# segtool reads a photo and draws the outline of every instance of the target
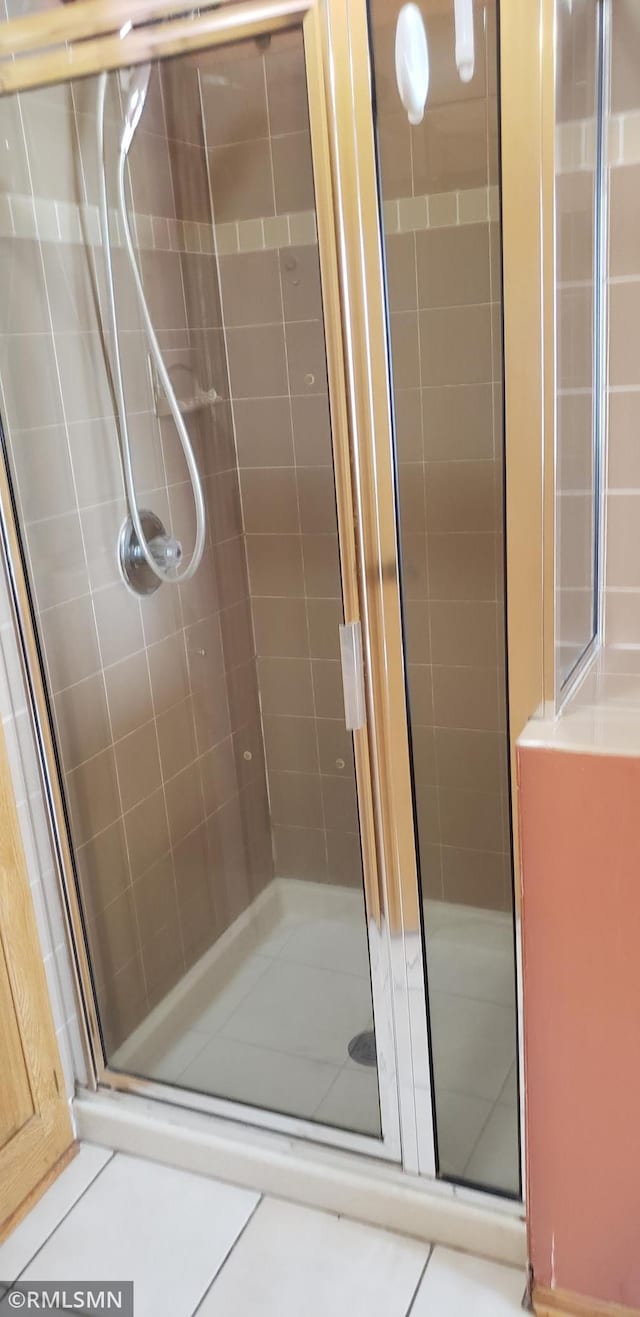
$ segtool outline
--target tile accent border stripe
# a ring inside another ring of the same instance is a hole
[[[556,126],[557,172],[561,174],[592,170],[595,162],[595,119],[567,121]],[[607,150],[607,166],[614,167],[640,163],[640,111],[624,114],[610,115],[608,119]]]
[[[300,245],[313,245],[317,240],[315,212],[308,211],[243,220],[216,225],[139,213],[131,216],[139,249],[226,255]],[[96,246],[100,244],[98,207],[17,194],[1,194],[0,199],[0,236]],[[395,234],[498,220],[499,216],[499,188],[492,186],[393,199],[383,202],[384,233]],[[561,174],[590,170],[594,168],[595,127],[593,119],[571,121],[556,126],[557,173]],[[640,163],[640,111],[608,118],[608,167]],[[115,246],[123,246],[119,214],[110,210],[110,223]]]
[[[219,224],[214,228],[208,224],[137,213],[131,216],[138,249],[225,255],[314,244],[317,240],[315,212],[307,211]],[[98,206],[71,203],[15,194],[0,195],[0,236],[73,244],[101,245]],[[496,220],[499,214],[499,189],[494,186],[395,199],[383,203],[383,221],[386,234],[396,234]],[[115,246],[123,246],[122,230],[118,212],[110,210],[110,227]]]

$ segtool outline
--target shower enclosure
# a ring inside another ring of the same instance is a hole
[[[81,6],[63,12],[75,57],[50,51],[42,74],[26,33],[0,105],[2,132],[0,369],[2,396],[4,541],[30,679],[56,856],[67,895],[95,1082],[403,1162],[407,1170],[520,1195],[512,866],[505,670],[501,283],[496,4],[471,4],[474,57],[462,82],[455,65],[454,3],[423,4],[432,77],[424,123],[410,127],[394,77],[395,1],[228,3],[179,18],[111,34],[108,15],[86,43]]]

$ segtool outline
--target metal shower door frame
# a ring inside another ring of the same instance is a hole
[[[108,1067],[101,1038],[58,757],[6,454],[0,468],[2,536],[41,765],[44,790],[82,1010],[86,1058],[92,1086],[119,1090],[400,1163],[407,1171],[434,1176],[436,1169],[429,1041],[409,752],[401,621],[385,296],[373,126],[366,0],[233,0],[201,5],[197,15],[183,18],[177,0],[81,0],[75,5],[3,24],[0,33],[0,94],[53,83],[300,26],[304,40],[327,357],[345,621],[362,624],[367,723],[353,735],[380,1087],[382,1140],[125,1075]]]

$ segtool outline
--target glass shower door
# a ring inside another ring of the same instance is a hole
[[[203,6],[172,49],[172,20],[144,27],[144,58],[155,41],[165,52],[148,69],[108,75],[101,131],[97,77],[3,97],[4,173],[0,175],[0,251],[6,295],[0,315],[4,519],[36,707],[57,846],[68,889],[100,1083],[401,1161],[406,1169],[518,1193],[516,1041],[503,628],[502,395],[495,5],[474,3],[475,73],[464,83],[457,78],[452,11],[427,14],[432,86],[423,124],[409,128],[395,91],[393,45],[399,0],[299,0],[271,0],[267,7]],[[194,479],[136,286],[134,264],[202,485],[207,535],[194,576],[139,594],[133,587],[171,557],[180,575],[198,542]],[[133,543],[134,582],[119,557],[126,524],[116,338],[138,509],[149,515],[149,555]],[[342,674],[348,667],[366,689],[367,727],[356,700],[343,701]],[[141,42],[135,27],[120,36],[121,60]],[[105,246],[111,246],[116,325],[111,314]],[[376,193],[370,55],[380,164]],[[357,630],[338,631],[362,618],[363,665]],[[117,177],[125,140],[124,201]]]
[[[340,322],[316,27],[269,31],[152,64],[146,72],[109,74],[102,113],[98,78],[21,94],[22,115],[6,100],[13,153],[28,166],[14,193],[33,189],[23,207],[11,196],[14,232],[0,239],[7,295],[0,345],[5,453],[66,814],[66,843],[75,874],[95,997],[105,1077],[117,1085],[119,1073],[184,1091],[184,1102],[244,1103],[256,1119],[296,1117],[309,1130],[365,1135],[389,1156],[400,1155],[391,1014],[374,860],[364,715],[343,700],[340,628],[346,618],[358,659],[358,620]],[[150,319],[192,445],[203,493],[207,527],[203,559],[191,579],[163,583],[125,570],[120,550],[127,512],[120,465],[126,423],[139,510],[158,519],[156,554],[177,543],[187,564],[198,538],[192,485],[136,286],[138,268]],[[105,187],[116,312],[112,321],[100,202]],[[126,138],[124,205],[116,183]],[[118,405],[118,347],[122,366],[125,417]],[[126,251],[126,223],[133,229],[134,252]],[[373,976],[369,938],[376,938]]]
[[[428,987],[437,1167],[440,1176],[516,1195],[520,1186],[513,898],[506,676],[503,468],[501,259],[498,116],[498,4],[491,0],[469,0],[471,42],[464,70],[457,67],[456,5],[421,6],[430,58],[430,88],[422,121],[411,125],[397,90],[394,52],[400,0],[369,0],[389,322],[399,526],[398,531],[414,800],[423,907],[424,959]]]

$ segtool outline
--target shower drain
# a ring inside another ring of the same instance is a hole
[[[351,1040],[348,1045],[348,1053],[352,1060],[361,1065],[371,1067],[375,1067],[377,1062],[376,1053],[375,1035],[373,1029],[356,1034]]]

